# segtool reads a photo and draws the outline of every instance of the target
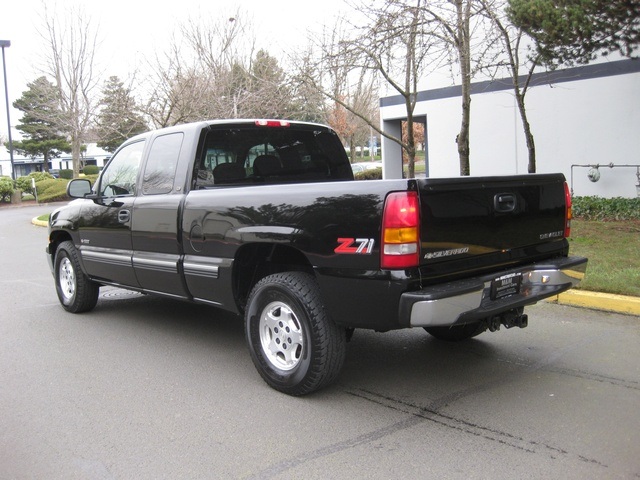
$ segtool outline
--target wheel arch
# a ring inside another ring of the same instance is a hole
[[[58,248],[61,243],[65,241],[74,241],[70,233],[64,230],[56,230],[51,232],[49,236],[48,253],[51,257],[52,265],[55,260],[55,256]]]
[[[297,249],[288,245],[268,243],[254,243],[244,245],[237,251],[234,261],[232,275],[234,297],[240,311],[244,312],[249,294],[255,285],[262,279],[272,274],[293,271],[305,272],[315,276],[312,265],[304,253]]]

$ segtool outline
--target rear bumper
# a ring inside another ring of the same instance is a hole
[[[563,257],[547,261],[524,266],[505,271],[432,286],[416,291],[403,293],[400,300],[399,320],[403,326],[418,327],[445,326],[469,323],[496,315],[520,307],[532,304],[565,291],[577,285],[584,276],[588,259],[580,257]],[[517,278],[520,283],[517,293],[510,294],[508,288],[505,295],[496,299],[496,280],[503,279]]]

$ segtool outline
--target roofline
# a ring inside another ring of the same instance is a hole
[[[554,84],[629,74],[640,72],[640,59],[625,59],[620,60],[537,73],[532,74],[530,86],[536,86]],[[511,77],[471,83],[471,94],[489,93],[514,89]],[[461,97],[461,85],[447,87],[417,92],[417,102],[422,102],[441,99]],[[405,104],[405,98],[401,95],[387,96],[380,99],[380,108]],[[527,76],[523,75],[517,78],[522,85],[526,80]]]

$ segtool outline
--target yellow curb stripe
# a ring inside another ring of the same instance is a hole
[[[38,217],[34,217],[31,222],[34,225],[43,227],[47,227],[48,225],[49,224],[45,221],[38,220]]]
[[[579,290],[572,290],[551,298],[561,304],[576,306],[594,309],[634,315],[640,315],[640,298]]]

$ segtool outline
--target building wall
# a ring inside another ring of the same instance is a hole
[[[629,60],[620,61],[556,71],[552,75],[540,74],[535,77],[536,85],[529,90],[525,100],[536,147],[538,173],[562,172],[571,183],[573,171],[574,195],[587,195],[636,197],[636,168],[624,168],[620,165],[640,164],[640,62]],[[515,100],[508,88],[508,81],[503,81],[475,83],[471,102],[470,163],[472,175],[527,174],[528,153]],[[429,173],[431,177],[446,177],[459,175],[459,162],[455,138],[460,129],[461,113],[461,101],[458,87],[421,92],[415,113],[426,116],[428,143]],[[406,116],[403,105],[394,104],[393,96],[381,100],[381,115],[383,123]],[[600,165],[600,180],[595,184],[587,179],[588,169],[571,165]],[[611,162],[617,167],[608,168]]]
[[[33,172],[42,171],[43,165],[43,158],[32,158],[21,156],[14,152],[15,177],[26,176]],[[111,154],[97,147],[96,144],[88,144],[83,157],[88,165],[96,165],[103,168]],[[8,151],[4,146],[0,146],[0,176],[11,176],[11,163]],[[54,158],[49,161],[51,170],[73,169],[71,155],[66,154],[59,158]]]

